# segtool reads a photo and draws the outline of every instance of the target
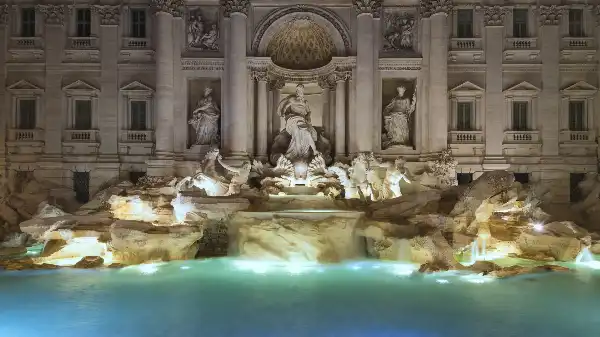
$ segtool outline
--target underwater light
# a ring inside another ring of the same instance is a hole
[[[440,284],[446,284],[451,283],[448,280],[444,279],[436,279],[436,282]]]
[[[180,269],[185,270],[187,270],[191,268],[188,266],[181,266]]]
[[[542,223],[535,223],[531,224],[532,227],[535,231],[540,232],[544,231],[544,227]]]
[[[418,268],[416,265],[412,264],[394,264],[389,267],[391,273],[397,276],[409,276],[413,274]]]
[[[146,264],[142,264],[135,267],[143,274],[146,275],[150,275],[156,273],[158,270],[158,266],[164,264],[162,263],[150,263]]]
[[[485,276],[482,274],[470,274],[462,276],[461,275],[461,279],[470,283],[479,284],[481,284],[491,282],[495,279],[494,278],[489,276]]]

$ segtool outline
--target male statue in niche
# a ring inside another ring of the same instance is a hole
[[[275,138],[272,150],[271,161],[276,162],[279,156],[283,155],[292,162],[303,162],[307,163],[314,157],[318,155],[323,155],[328,162],[330,149],[329,142],[325,137],[323,129],[313,126],[311,122],[311,112],[309,104],[304,95],[304,85],[298,84],[294,93],[283,99],[279,104],[276,111],[279,117],[283,118],[285,122],[284,128]]]

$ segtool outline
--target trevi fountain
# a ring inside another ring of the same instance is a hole
[[[476,322],[476,308],[493,301],[517,308],[546,295],[545,290],[510,280],[551,278],[548,288],[568,286],[572,277],[598,278],[594,271],[600,267],[593,254],[600,253],[598,227],[600,182],[594,174],[580,184],[587,197],[569,209],[544,205],[546,189],[538,184],[522,185],[507,171],[488,171],[467,185],[458,185],[455,171],[457,163],[449,149],[441,152],[438,157],[423,163],[407,162],[403,157],[382,159],[371,153],[360,153],[348,161],[334,161],[325,132],[311,124],[311,110],[300,83],[293,94],[281,100],[276,111],[284,122],[272,145],[273,152],[266,160],[250,159],[234,165],[224,160],[217,146],[208,151],[194,175],[185,177],[144,177],[136,184],[123,180],[103,189],[85,205],[77,206],[67,197],[57,197],[56,188],[43,181],[29,180],[20,191],[15,191],[4,181],[0,211],[8,232],[2,232],[0,288],[12,279],[43,297],[50,284],[61,283],[67,289],[88,289],[79,296],[100,309],[84,309],[96,312],[98,325],[111,320],[109,305],[119,303],[119,299],[101,300],[96,297],[116,286],[132,312],[154,304],[138,287],[156,286],[153,296],[168,303],[176,295],[188,314],[175,310],[186,318],[197,310],[186,296],[199,296],[193,288],[212,287],[221,296],[233,296],[243,303],[231,310],[232,304],[217,304],[212,315],[230,315],[221,310],[249,315],[255,322],[231,327],[232,334],[224,333],[221,317],[205,323],[208,336],[248,336],[254,333],[278,331],[272,336],[295,335],[285,333],[285,324],[294,324],[293,315],[304,315],[310,303],[305,296],[316,296],[306,284],[334,282],[363,289],[348,305],[359,305],[359,300],[377,306],[388,302],[386,292],[397,302],[407,301],[413,307],[431,295],[452,303],[481,332],[473,335],[467,327],[442,318],[449,330],[447,336],[501,336]],[[369,327],[368,319],[359,319],[355,334],[329,321],[298,328],[299,334],[331,336],[440,336],[441,327],[427,327],[425,313],[412,322],[403,318],[393,323],[392,312],[377,311],[379,316],[371,319],[382,327]],[[261,328],[267,318],[255,315],[252,295],[239,290],[263,291],[284,285],[281,295],[300,304],[270,330]],[[404,98],[404,87],[398,87],[398,95],[385,108],[388,144],[402,145],[407,141],[410,128],[406,123],[414,109],[414,98]],[[218,105],[210,99],[211,89],[206,89],[190,121],[203,144],[218,144]],[[37,324],[16,318],[0,328],[3,336],[38,336],[17,333]],[[599,293],[578,294],[565,290],[583,303],[571,309],[587,318],[593,310],[589,306]],[[326,308],[340,310],[339,291],[326,287],[323,299],[313,299]],[[498,287],[523,287],[518,304],[506,301]],[[40,319],[62,336],[70,335],[62,320]],[[437,286],[459,284],[453,294],[482,302],[465,304]],[[127,336],[150,335],[154,328],[127,327]],[[171,326],[177,336],[192,336],[190,324]],[[93,325],[77,328],[79,335],[101,336]],[[533,331],[538,325],[516,323],[511,331]],[[58,303],[56,314],[78,316],[69,307]],[[430,314],[447,315],[448,311],[431,302]],[[208,303],[220,302],[207,288],[202,293]],[[491,286],[468,296],[469,286]],[[106,334],[115,335],[118,327],[109,324]],[[76,274],[79,269],[97,269],[96,273]],[[563,327],[565,333],[545,336],[565,336],[574,331]],[[0,314],[0,321],[11,316],[11,311]],[[35,274],[37,270],[56,270],[48,274]],[[540,331],[550,331],[556,327],[547,321],[548,328]],[[382,287],[381,292],[363,287]],[[103,291],[90,290],[93,283]],[[143,281],[142,275],[155,281]]]

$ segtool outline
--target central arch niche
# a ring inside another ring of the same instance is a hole
[[[266,55],[272,59],[273,63],[281,67],[294,70],[307,70],[319,68],[328,64],[336,53],[336,48],[332,38],[326,30],[322,27],[308,18],[297,18],[284,24],[278,32],[273,37],[267,46],[266,51]]]

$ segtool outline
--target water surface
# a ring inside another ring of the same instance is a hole
[[[170,263],[156,266],[132,267],[120,270],[77,270],[65,269],[49,271],[0,272],[0,336],[13,337],[221,337],[364,337],[597,337],[600,333],[600,273],[584,269],[571,273],[554,273],[497,280],[459,274],[408,275],[407,267],[376,263],[351,263],[339,266],[290,269],[249,264],[229,259]]]

